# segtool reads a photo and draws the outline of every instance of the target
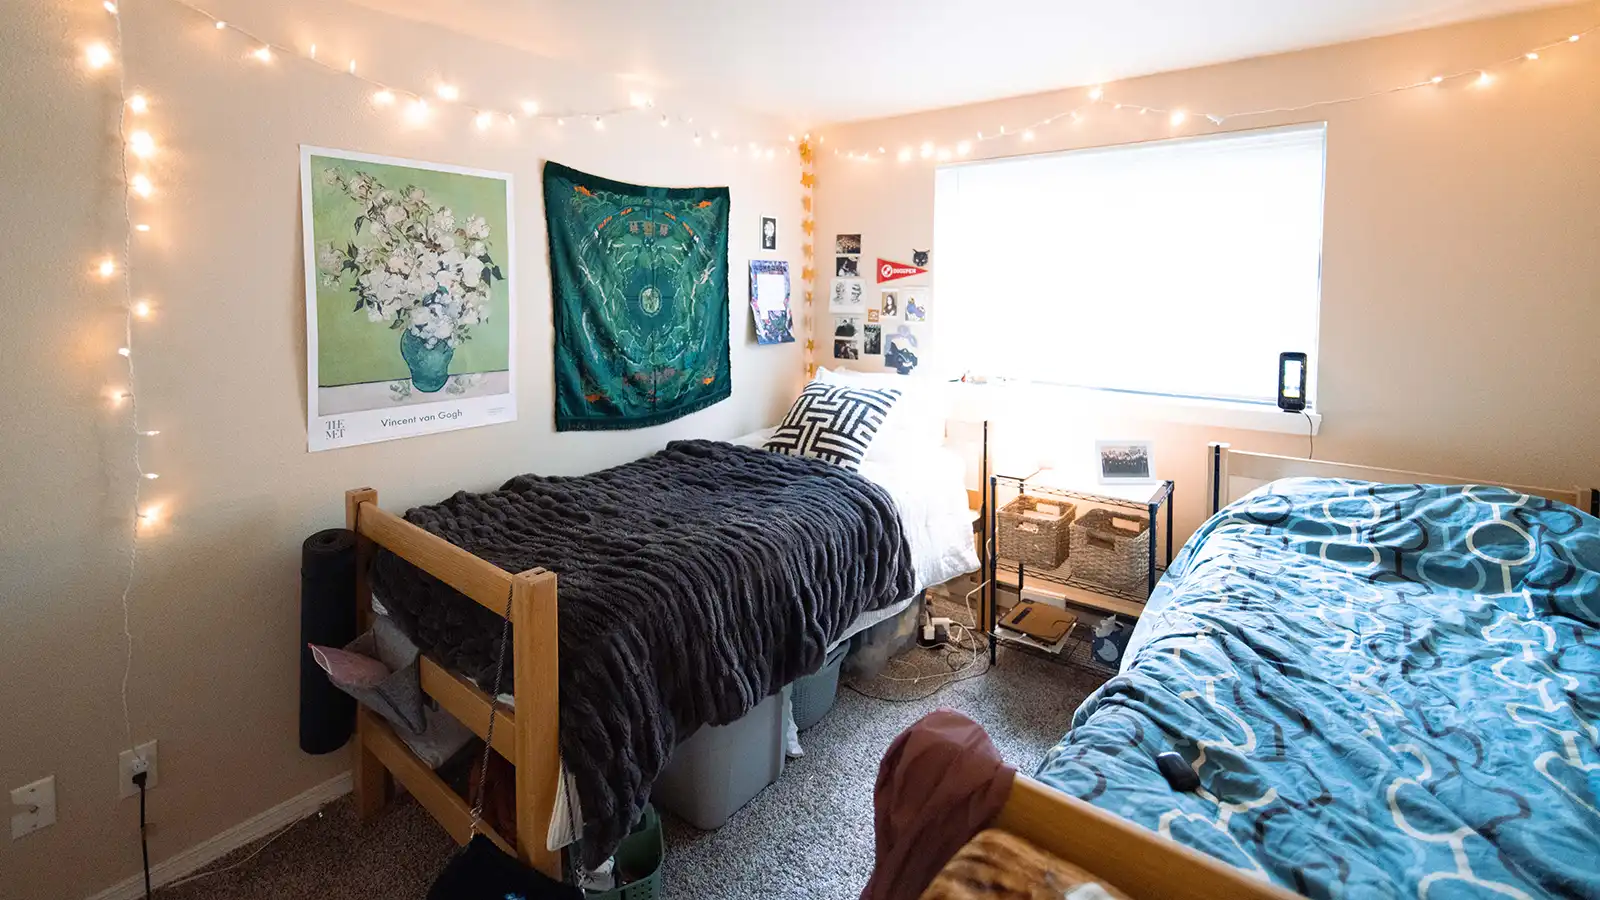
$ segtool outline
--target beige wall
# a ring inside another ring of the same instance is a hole
[[[297,750],[297,551],[304,535],[342,522],[342,489],[372,484],[391,509],[433,500],[460,488],[488,488],[519,472],[580,473],[639,456],[678,436],[730,437],[772,422],[802,380],[800,345],[756,348],[748,321],[744,261],[758,253],[759,216],[780,216],[783,256],[799,264],[799,168],[794,156],[770,162],[694,148],[683,134],[646,118],[615,122],[602,136],[586,125],[519,128],[517,136],[475,134],[466,113],[442,114],[435,128],[407,130],[394,112],[375,112],[359,84],[280,59],[269,67],[241,58],[247,46],[167,2],[126,2],[129,79],[152,96],[151,128],[166,149],[153,169],[162,191],[142,215],[157,226],[136,252],[135,285],[159,301],[159,316],[136,335],[145,422],[164,433],[148,445],[147,467],[164,475],[151,492],[172,515],[142,547],[131,615],[137,645],[129,691],[136,738],[160,740],[162,784],[150,794],[154,858],[162,860],[343,771],[345,754],[313,759]],[[0,790],[53,773],[58,778],[59,824],[16,842],[0,837],[0,898],[82,898],[137,871],[136,802],[117,800],[116,756],[124,744],[117,690],[122,676],[120,577],[124,570],[131,480],[128,431],[102,398],[119,379],[120,312],[116,293],[89,276],[89,265],[115,245],[114,73],[89,76],[79,65],[81,42],[110,35],[100,4],[75,0],[16,0],[0,10],[0,218],[5,276],[0,289],[0,685]],[[297,149],[301,142],[513,172],[516,182],[520,418],[517,423],[315,454],[305,452],[303,283]],[[620,179],[650,183],[731,185],[732,400],[664,427],[612,434],[553,432],[548,284],[539,170],[546,157]],[[207,4],[244,27],[359,60],[363,69],[406,84],[441,74],[505,107],[526,94],[588,108],[625,98],[627,85],[337,3],[239,1]],[[783,123],[741,120],[665,95],[661,105],[732,133],[783,141]]]
[[[1562,487],[1600,480],[1600,183],[1600,39],[1591,39],[1510,70],[1490,89],[1425,90],[1300,114],[1234,120],[1226,127],[1246,128],[1325,120],[1329,123],[1319,405],[1326,418],[1315,448],[1321,458]],[[1332,96],[1349,96],[1504,59],[1600,21],[1600,5],[1593,2],[1478,23],[1110,84],[1107,95],[1124,103],[1225,112],[1288,106]],[[1085,102],[1085,90],[1076,90],[829,128],[818,166],[818,245],[829,273],[834,234],[861,232],[867,265],[879,256],[900,261],[933,243],[934,165],[895,162],[896,150],[929,141],[948,146],[982,131],[1030,123]],[[1044,459],[1092,452],[1093,437],[1151,437],[1161,472],[1178,480],[1180,536],[1202,519],[1204,445],[1226,439],[1241,449],[1304,454],[1306,437],[1092,416],[1065,402],[996,428],[1012,456]],[[978,152],[1001,155],[1140,141],[1173,136],[1164,118],[1096,110],[1085,123],[1044,128],[1035,143],[985,142]],[[826,313],[816,323],[820,363],[831,364]],[[868,164],[832,153],[881,147],[887,156]],[[932,246],[933,316],[938,314],[939,247]],[[1197,134],[1214,130],[1202,120],[1176,133]]]

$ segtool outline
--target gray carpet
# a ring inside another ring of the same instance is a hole
[[[937,693],[923,697],[973,657],[966,649],[944,652],[913,649],[895,660],[882,677],[842,687],[835,707],[821,723],[801,734],[806,756],[790,761],[784,775],[716,832],[701,832],[666,815],[667,854],[663,880],[667,897],[699,900],[856,898],[871,871],[873,856],[872,790],[879,759],[896,734],[927,712],[944,706],[960,710],[984,725],[1008,762],[1028,772],[1067,729],[1073,710],[1106,676],[1002,649],[999,666],[986,672],[986,656]],[[344,798],[263,846],[243,849],[211,869],[236,868],[157,892],[163,900],[258,900],[305,897],[364,900],[420,898],[455,846],[409,797],[401,800],[373,823],[357,823],[350,798]],[[886,697],[920,698],[895,703]],[[915,681],[919,674],[945,677]]]

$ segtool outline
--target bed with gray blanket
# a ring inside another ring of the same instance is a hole
[[[464,493],[406,512],[405,519],[511,572],[543,567],[560,577],[559,629],[560,747],[583,810],[583,856],[592,865],[608,857],[637,816],[678,741],[701,726],[731,723],[785,685],[821,666],[826,650],[864,613],[892,606],[914,593],[914,570],[895,502],[881,486],[837,465],[718,442],[676,441],[651,457],[589,475],[569,477],[518,476],[491,493]],[[484,684],[491,683],[503,619],[385,550],[374,561],[372,588],[399,625],[435,660]]]

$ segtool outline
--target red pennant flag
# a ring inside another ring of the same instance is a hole
[[[885,260],[880,258],[877,262],[877,282],[881,283],[924,274],[928,272],[926,268]]]

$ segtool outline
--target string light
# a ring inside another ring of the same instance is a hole
[[[147,158],[155,152],[155,144],[154,140],[148,131],[138,130],[131,133],[128,140],[128,148],[134,155],[143,158]]]
[[[1511,65],[1538,61],[1553,48],[1566,47],[1600,30],[1598,26],[1529,49],[1525,52],[1486,65],[1451,73],[1439,73],[1424,80],[1358,94],[1319,99],[1297,105],[1223,113],[1213,112],[1190,112],[1181,108],[1165,108],[1112,101],[1104,85],[1093,85],[1087,89],[1088,102],[1059,112],[1022,127],[1000,126],[998,132],[980,130],[975,133],[976,141],[959,141],[954,144],[954,156],[967,156],[978,144],[1013,138],[1026,142],[1034,141],[1040,129],[1056,124],[1065,119],[1080,123],[1087,119],[1087,106],[1105,102],[1114,112],[1136,112],[1141,118],[1154,113],[1164,116],[1173,128],[1187,124],[1191,118],[1199,117],[1220,129],[1232,120],[1270,116],[1281,117],[1334,106],[1344,105],[1469,79],[1477,87],[1486,88],[1496,83]],[[934,147],[929,141],[918,148],[904,147],[895,157],[902,163],[910,161],[919,149],[922,159],[946,160],[947,147]],[[869,153],[854,150],[835,150],[851,159],[869,159]]]
[[[135,317],[142,319],[148,318],[151,314],[152,310],[151,304],[147,301],[141,300],[132,305],[132,312]]]
[[[108,257],[100,261],[97,266],[97,270],[100,277],[108,279],[116,273],[116,264],[114,260]]]
[[[316,59],[317,51],[317,44],[311,43],[309,49],[309,57],[314,60]]]
[[[162,433],[158,430],[145,430],[137,432],[140,436],[149,437],[159,436]]]
[[[414,124],[419,124],[426,121],[430,113],[430,107],[425,99],[418,97],[412,100],[407,106],[406,117],[408,121]]]
[[[151,231],[151,225],[144,223],[139,223],[134,226],[135,230],[142,233],[146,233]]]
[[[486,112],[479,112],[475,118],[475,123],[479,130],[487,130],[490,126],[492,122],[492,115]]]
[[[629,99],[630,105],[637,109],[643,109],[653,106],[653,100],[648,96],[638,92],[630,92]]]
[[[669,117],[666,115],[661,115],[659,123],[661,127],[665,128],[669,126]]]
[[[216,20],[214,25],[217,30],[222,30],[227,28],[227,22],[220,20]]]
[[[395,101],[395,96],[393,92],[387,89],[381,89],[373,94],[373,99],[374,103],[380,106],[387,106],[392,105]]]
[[[252,56],[263,63],[268,63],[272,61],[273,55],[271,48],[264,45],[252,52]]]
[[[105,44],[96,42],[89,45],[85,48],[85,59],[88,66],[94,70],[99,70],[104,68],[112,62],[113,58],[111,51]]]
[[[439,99],[449,102],[454,102],[459,99],[459,89],[454,85],[445,83],[441,83],[435,87],[435,92]]]
[[[521,104],[522,111],[525,115],[532,116],[537,115],[539,108],[539,104],[531,100],[524,100]]]
[[[596,130],[603,130],[605,126],[604,120],[600,115],[596,115],[593,120],[593,125]]]
[[[118,8],[116,3],[112,2],[112,0],[105,0],[102,5],[110,15],[118,15]]]
[[[154,190],[153,184],[147,175],[141,173],[133,175],[129,182],[129,186],[133,192],[143,198],[147,198],[151,196]]]
[[[130,356],[131,354],[130,348],[126,347],[120,347],[117,351],[118,355],[125,358]]]
[[[148,111],[148,100],[143,94],[134,94],[127,100],[127,107],[129,111],[137,115],[142,115]]]
[[[355,59],[351,59],[348,64],[347,71],[352,76],[356,74],[356,70],[357,64]]]

